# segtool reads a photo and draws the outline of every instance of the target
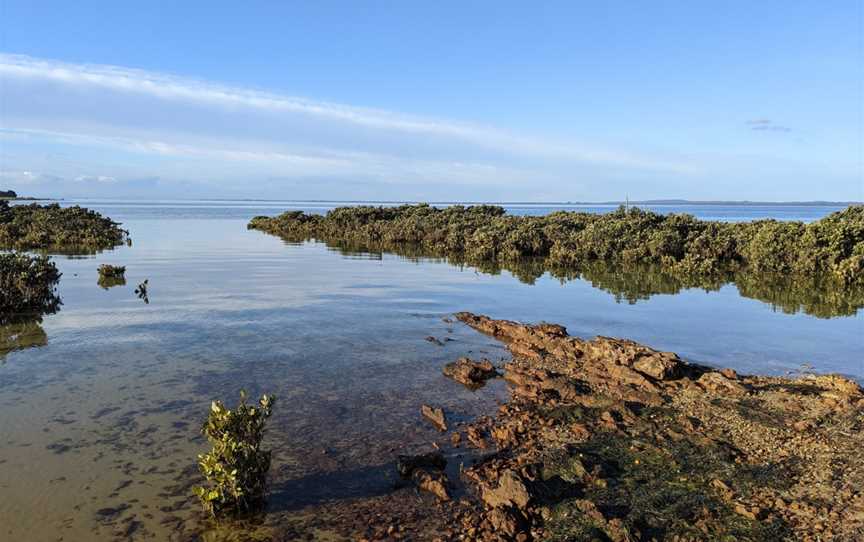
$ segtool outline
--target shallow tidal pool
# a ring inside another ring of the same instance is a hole
[[[465,310],[498,318],[561,323],[575,336],[623,336],[695,361],[749,373],[783,374],[790,371],[838,372],[864,380],[864,316],[819,318],[800,312],[791,315],[758,300],[742,297],[734,284],[709,292],[694,288],[628,303],[582,279],[563,283],[547,274],[529,285],[505,272],[495,276],[436,260],[412,260],[389,254],[344,253],[315,242],[291,244],[245,227],[249,218],[310,204],[238,202],[92,202],[81,202],[119,221],[132,233],[133,245],[91,256],[55,257],[63,276],[59,288],[64,306],[41,322],[0,331],[0,539],[40,541],[242,539],[246,533],[319,515],[316,536],[327,538],[327,518],[338,505],[386,495],[397,484],[393,462],[397,454],[425,452],[441,436],[418,413],[423,403],[444,407],[454,422],[493,412],[508,392],[500,381],[473,393],[440,375],[443,364],[464,355],[500,360],[506,354],[500,344],[448,319],[453,312]],[[207,448],[199,429],[212,398],[234,405],[240,389],[279,397],[265,442],[273,450],[272,493],[267,514],[257,526],[216,526],[203,519],[189,487],[200,482],[194,458]],[[97,267],[103,263],[127,266],[126,284],[105,289],[97,285]],[[729,209],[735,220],[764,215],[768,210]],[[132,292],[142,280],[149,279],[149,304]]]

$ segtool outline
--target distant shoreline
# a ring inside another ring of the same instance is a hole
[[[443,200],[439,201],[421,200],[358,200],[269,198],[169,198],[107,197],[79,197],[63,198],[21,197],[17,198],[0,198],[6,201],[55,201],[78,200],[137,201],[168,201],[257,202],[262,203],[279,202],[330,204],[359,204],[376,205],[411,204],[426,203],[432,205],[491,205],[512,206],[517,205],[548,206],[607,206],[632,205],[682,206],[773,206],[844,207],[852,205],[864,205],[864,201],[761,201],[739,200],[701,200],[667,199],[617,201],[613,200],[605,201],[514,201],[474,200]]]

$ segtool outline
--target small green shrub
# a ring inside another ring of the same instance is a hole
[[[221,401],[213,401],[208,418],[202,429],[212,446],[212,451],[198,456],[198,462],[200,470],[209,483],[209,487],[196,487],[192,490],[201,500],[205,511],[214,517],[236,516],[255,511],[263,506],[266,495],[266,480],[271,460],[271,452],[260,449],[266,422],[271,415],[274,397],[263,395],[256,406],[247,405],[245,392],[241,391],[240,402],[234,410],[227,409]]]

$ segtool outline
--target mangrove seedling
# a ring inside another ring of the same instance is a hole
[[[239,405],[233,410],[227,409],[221,401],[212,401],[208,419],[201,430],[213,447],[209,453],[197,456],[200,470],[209,483],[207,487],[196,487],[192,489],[201,500],[205,511],[214,517],[235,517],[261,509],[265,501],[267,476],[271,460],[271,451],[261,449],[266,421],[270,417],[275,398],[264,394],[256,405],[247,405],[245,392],[241,391]]]
[[[145,304],[149,304],[148,285],[149,279],[145,279],[142,283],[140,283],[134,292],[138,297],[138,298],[144,300]]]

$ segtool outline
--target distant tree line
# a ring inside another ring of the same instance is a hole
[[[0,190],[0,198],[16,198],[18,197],[16,192],[11,190],[5,191]]]

